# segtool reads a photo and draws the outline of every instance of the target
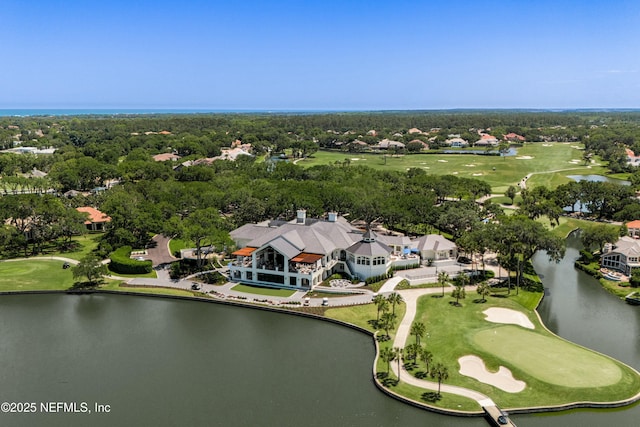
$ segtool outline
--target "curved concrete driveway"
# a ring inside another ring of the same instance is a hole
[[[151,260],[154,266],[157,266],[163,264],[167,264],[177,260],[171,253],[169,249],[169,242],[171,239],[160,234],[157,234],[152,239],[152,244],[148,247],[147,252],[146,258]]]

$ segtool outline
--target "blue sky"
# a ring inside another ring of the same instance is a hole
[[[640,108],[640,7],[637,0],[582,1],[574,0],[393,0],[275,0],[255,1],[181,0],[0,0],[0,108],[167,108],[277,110],[439,109],[462,108]]]

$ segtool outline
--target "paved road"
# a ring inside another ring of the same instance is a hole
[[[169,249],[169,243],[170,239],[160,234],[157,234],[152,239],[152,243],[147,250],[147,255],[144,257],[151,260],[154,266],[156,266],[173,262],[177,260],[171,253]]]

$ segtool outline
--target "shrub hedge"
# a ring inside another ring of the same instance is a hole
[[[152,261],[148,260],[144,261],[140,261],[129,258],[132,250],[131,246],[124,246],[110,253],[111,264],[110,262],[109,268],[112,272],[123,274],[146,274],[152,272]]]

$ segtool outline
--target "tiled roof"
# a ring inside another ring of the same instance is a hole
[[[640,228],[640,220],[636,220],[629,222],[626,224],[627,228],[636,228],[634,229]]]
[[[97,209],[90,207],[79,207],[75,209],[80,212],[89,214],[89,220],[85,221],[85,224],[98,223],[102,223],[111,221],[111,218]]]

